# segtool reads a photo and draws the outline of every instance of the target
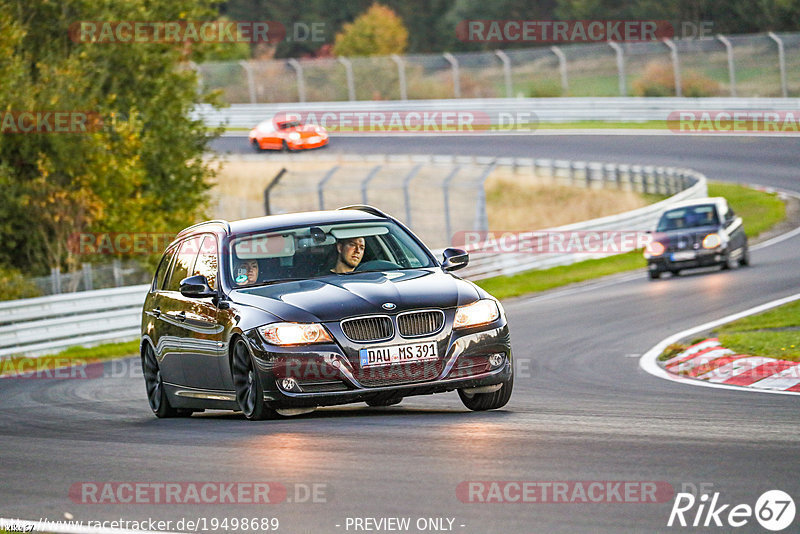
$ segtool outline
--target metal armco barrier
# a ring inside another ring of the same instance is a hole
[[[95,344],[136,339],[140,333],[142,306],[149,285],[138,285],[126,287],[89,291],[4,302],[0,302],[0,358],[16,354],[37,355],[57,352],[72,346]]]
[[[234,104],[227,108],[216,110],[207,105],[197,107],[192,114],[193,118],[201,119],[209,126],[223,125],[234,128],[252,128],[259,122],[273,116],[277,113],[316,113],[317,122],[324,122],[322,113],[417,112],[471,112],[485,116],[499,132],[514,131],[528,115],[537,122],[603,121],[626,122],[666,120],[671,112],[691,110],[762,111],[766,110],[783,111],[797,111],[800,107],[800,98],[717,98],[633,97],[577,98],[517,98],[463,99],[396,101],[315,102],[274,104]],[[396,135],[409,135],[415,132],[407,131]],[[366,132],[361,135],[376,135],[376,132]],[[353,118],[353,124],[357,123],[357,118]]]

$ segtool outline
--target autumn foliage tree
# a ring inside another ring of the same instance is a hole
[[[351,23],[344,24],[341,32],[336,35],[333,51],[336,56],[374,56],[405,53],[408,42],[408,31],[404,25],[402,19],[391,9],[375,2],[365,13],[358,17]]]
[[[219,17],[211,0],[59,0],[0,0],[0,113],[63,111],[88,113],[97,118],[88,132],[50,133],[19,133],[5,129],[0,135],[0,268],[16,268],[30,275],[47,273],[50,267],[74,270],[85,258],[76,256],[69,239],[81,232],[175,232],[200,218],[213,172],[204,155],[213,136],[201,121],[190,118],[190,110],[200,103],[213,101],[211,95],[198,94],[197,75],[185,66],[189,60],[203,61],[204,47],[196,43],[132,42],[101,43],[75,41],[69,30],[78,21],[190,21],[213,20]]]

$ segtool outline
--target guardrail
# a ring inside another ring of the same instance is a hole
[[[0,357],[21,354],[32,356],[57,352],[72,346],[97,344],[102,342],[125,341],[139,337],[142,306],[149,285],[137,285],[119,288],[97,290],[4,302],[0,302]]]
[[[149,285],[138,285],[120,288],[107,289],[5,302],[0,302],[0,358],[18,354],[33,356],[55,352],[69,347],[135,339],[140,335],[141,308]],[[568,183],[592,188],[601,185],[648,193],[671,194],[670,198],[655,204],[621,214],[549,229],[557,231],[612,230],[645,230],[653,228],[660,213],[672,203],[687,199],[707,196],[706,177],[692,170],[649,166],[523,158],[496,158],[440,156],[390,156],[390,160],[397,161],[451,163],[455,165],[470,164],[488,169],[507,165],[513,168],[530,167],[536,172],[567,179]],[[458,273],[468,278],[475,279],[567,264],[608,254],[568,254],[484,253],[474,250],[468,267]],[[476,207],[476,229],[486,231],[489,227],[485,217],[485,199],[481,194]],[[484,180],[489,173],[481,173]]]
[[[611,97],[604,98],[507,98],[392,101],[317,102],[272,104],[234,104],[227,108],[217,110],[208,105],[198,106],[192,113],[193,118],[202,120],[209,126],[223,125],[233,128],[252,128],[259,122],[273,116],[277,113],[315,113],[316,122],[325,125],[323,113],[426,112],[471,112],[490,121],[489,125],[510,131],[531,126],[512,123],[515,118],[530,114],[535,122],[609,121],[614,122],[640,122],[656,120],[666,120],[671,112],[691,110],[782,111],[797,111],[800,107],[800,98],[687,98],[665,97]],[[409,130],[400,133],[406,135],[414,132]],[[350,117],[355,125],[358,117]],[[363,135],[375,135],[374,131]],[[336,124],[341,122],[341,115]]]
[[[654,229],[661,213],[672,204],[694,198],[707,197],[707,178],[695,170],[664,167],[544,160],[534,160],[533,165],[540,167],[550,167],[554,175],[559,172],[568,173],[574,183],[581,183],[588,187],[593,183],[600,182],[645,193],[672,194],[669,198],[654,204],[620,214],[542,230],[542,232],[630,231],[645,231]],[[479,279],[502,275],[509,275],[533,269],[543,269],[595,258],[607,257],[609,253],[557,253],[513,252],[499,253],[495,250],[476,249],[471,252],[470,264],[461,272],[466,278]],[[498,160],[496,164],[516,165],[527,164],[530,160],[516,161]]]

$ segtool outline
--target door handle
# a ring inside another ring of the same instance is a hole
[[[184,322],[186,319],[186,313],[183,311],[181,311],[181,312],[176,315],[178,316],[176,316],[179,321]]]
[[[152,314],[157,318],[159,318],[161,314],[161,312],[160,307],[158,307],[152,310]]]

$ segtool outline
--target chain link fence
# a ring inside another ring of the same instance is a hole
[[[718,36],[711,38],[653,42],[578,44],[488,52],[371,57],[303,59],[206,63],[194,66],[205,89],[218,89],[228,103],[254,103],[366,101],[462,98],[590,96],[712,96],[775,97],[800,96],[800,33]]]
[[[116,259],[109,264],[97,265],[86,263],[82,264],[82,269],[75,272],[64,273],[58,268],[53,268],[49,276],[36,277],[32,279],[42,296],[119,287],[150,283],[154,273],[149,267],[145,266],[134,260],[120,260]]]

